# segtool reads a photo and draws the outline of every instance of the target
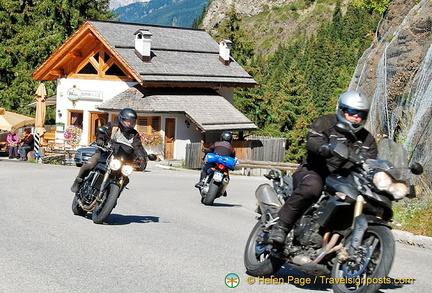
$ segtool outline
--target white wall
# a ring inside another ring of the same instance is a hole
[[[127,83],[120,81],[101,81],[77,79],[64,79],[58,79],[57,87],[56,123],[63,122],[67,127],[68,111],[73,110],[83,111],[83,129],[82,138],[80,142],[81,145],[87,145],[91,142],[88,141],[90,121],[90,115],[89,111],[94,111],[101,112],[95,107],[103,101],[106,101],[137,83]],[[188,143],[193,142],[199,142],[201,138],[200,131],[196,129],[196,126],[186,118],[184,114],[166,114],[160,115],[152,113],[145,113],[137,112],[138,116],[161,116],[161,136],[165,137],[165,118],[175,118],[176,122],[174,154],[174,158],[180,160],[185,159],[185,148]],[[78,99],[74,105],[72,101],[68,99],[68,91],[74,87],[83,92],[96,92],[97,96],[101,95],[102,101],[94,101]],[[64,139],[63,132],[57,130],[55,138]],[[58,116],[59,111],[63,114],[61,118]],[[190,122],[189,128],[185,122],[186,121]],[[112,115],[117,113],[110,113],[110,120]]]
[[[137,84],[136,82],[131,82],[127,83],[122,81],[91,80],[81,79],[62,78],[57,80],[57,93],[56,116],[56,123],[63,122],[67,127],[68,111],[75,110],[83,111],[83,129],[82,138],[80,142],[81,145],[87,145],[91,142],[88,141],[90,121],[90,115],[89,111],[100,112],[96,107],[99,104],[112,98],[116,95]],[[175,113],[159,115],[152,113],[142,113],[138,112],[138,116],[161,116],[161,135],[165,137],[165,118],[175,118],[176,122],[174,156],[175,159],[184,160],[186,153],[185,149],[187,144],[201,141],[201,133],[191,121],[186,118],[184,114]],[[101,97],[102,100],[94,100],[78,99],[75,104],[68,98],[68,90],[75,88],[84,93],[94,93],[97,98]],[[233,88],[220,88],[217,92],[232,103],[233,95]],[[64,139],[63,132],[57,130],[55,138]],[[58,116],[59,110],[63,117]],[[118,113],[110,113],[110,120],[112,115]],[[189,127],[185,121],[190,122]]]
[[[56,116],[56,123],[61,122],[65,123],[66,127],[68,124],[68,110],[78,110],[83,111],[83,128],[82,138],[80,142],[81,145],[89,145],[88,141],[90,121],[90,115],[89,111],[95,111],[100,112],[100,110],[96,109],[96,105],[98,105],[103,101],[107,101],[116,95],[126,90],[130,87],[136,84],[136,82],[128,83],[121,81],[105,81],[64,78],[57,80],[57,93]],[[83,92],[88,93],[90,92],[102,98],[102,101],[99,100],[95,101],[90,100],[78,99],[75,104],[70,100],[68,98],[68,91],[73,88],[76,88]],[[57,131],[56,138],[64,139],[63,132]],[[62,118],[59,117],[58,113],[62,113]]]

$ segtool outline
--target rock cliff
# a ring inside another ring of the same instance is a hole
[[[424,178],[430,194],[432,173],[432,145],[429,138],[432,137],[432,0],[423,0],[416,4],[412,1],[402,0],[394,0],[385,14],[377,29],[374,43],[364,53],[358,64],[350,85],[350,89],[357,89],[371,98],[371,111],[367,127],[377,137],[383,135],[391,137],[404,143],[413,159],[422,162],[425,168]]]
[[[369,49],[364,52],[353,75],[349,89],[357,89],[370,97],[372,106],[367,128],[378,138],[383,135],[393,137],[405,143],[406,148],[410,150],[412,159],[421,162],[425,168],[425,173],[421,178],[430,195],[432,172],[432,143],[428,138],[432,136],[432,0],[393,0],[380,22],[375,34],[375,38]],[[204,28],[208,30],[216,26],[223,20],[234,4],[237,13],[246,18],[274,8],[289,5],[295,1],[289,0],[213,0],[204,19]],[[258,29],[254,34],[257,40],[270,37],[276,43],[286,42],[290,27],[303,26],[305,21],[292,22],[273,20],[270,15],[266,17],[267,27]],[[254,27],[254,22],[243,21],[243,27],[247,29]],[[311,12],[324,11],[327,16],[333,7],[329,7],[330,11],[321,8]],[[310,11],[296,11],[301,17]],[[313,10],[317,4],[315,1],[309,10]],[[283,30],[285,35],[273,35]],[[259,52],[263,42],[257,42]],[[308,26],[302,29],[314,28],[312,23]],[[344,0],[342,7],[348,3]],[[280,27],[274,27],[276,22]]]
[[[203,20],[203,26],[207,31],[218,25],[221,21],[225,19],[230,11],[234,4],[237,13],[242,16],[250,16],[255,15],[267,9],[284,5],[287,5],[294,0],[275,0],[271,1],[255,0],[213,0],[210,4],[207,12]]]

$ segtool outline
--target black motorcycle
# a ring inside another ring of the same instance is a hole
[[[284,245],[273,245],[268,242],[269,233],[278,219],[276,214],[292,191],[292,178],[283,175],[279,170],[273,169],[265,176],[273,181],[273,187],[268,184],[261,184],[256,191],[259,219],[248,238],[244,254],[244,261],[248,274],[255,276],[271,276],[287,262],[291,266],[307,274],[315,276],[331,276],[333,292],[376,292],[382,284],[389,281],[388,274],[392,265],[395,252],[395,243],[390,225],[393,216],[392,203],[405,197],[415,198],[415,189],[408,181],[408,169],[417,176],[423,172],[422,166],[417,162],[408,167],[407,154],[403,147],[386,138],[380,144],[378,160],[364,159],[357,154],[350,154],[348,148],[339,141],[330,145],[330,149],[333,155],[350,161],[355,164],[350,174],[344,176],[333,174],[326,178],[325,187],[320,199],[297,221],[293,229],[287,236]],[[342,131],[349,131],[343,124],[338,123],[337,127]]]
[[[100,159],[97,164],[84,179],[78,191],[75,195],[72,204],[72,210],[75,215],[85,216],[90,211],[92,214],[92,219],[94,223],[99,224],[103,223],[117,204],[117,200],[123,190],[129,181],[129,177],[133,172],[135,168],[135,158],[133,152],[129,154],[125,152],[120,148],[116,153],[111,145],[97,147],[101,153]],[[155,160],[156,156],[152,154],[147,157],[151,160]]]
[[[205,205],[213,205],[215,199],[222,196],[226,196],[226,189],[229,183],[230,179],[229,174],[229,170],[234,170],[234,168],[237,163],[237,159],[228,156],[224,156],[212,153],[207,153],[204,159],[204,162],[212,165],[208,170],[203,185],[199,189],[201,196],[201,202]]]

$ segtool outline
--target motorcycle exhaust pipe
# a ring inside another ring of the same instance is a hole
[[[273,187],[268,184],[261,184],[257,189],[255,192],[255,195],[257,199],[261,212],[264,212],[265,210],[272,209],[276,211],[276,210],[280,208],[282,204],[279,200],[277,195]]]

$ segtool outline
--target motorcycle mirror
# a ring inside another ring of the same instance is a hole
[[[416,175],[419,175],[423,173],[423,167],[420,163],[416,162],[414,163],[412,163],[409,168],[410,168],[411,172]]]
[[[97,127],[97,129],[96,129],[98,133],[106,135],[108,134],[108,129],[105,127]]]
[[[348,134],[352,135],[357,141],[357,138],[355,134],[352,130],[347,123],[341,121],[337,121],[334,126],[337,131],[341,133]]]
[[[345,133],[350,133],[351,131],[348,125],[346,125],[348,124],[341,121],[337,121],[334,126],[335,126],[335,128],[338,132]]]
[[[155,161],[157,158],[158,157],[154,154],[149,154],[148,157],[150,161]]]
[[[334,142],[330,144],[330,147],[332,154],[340,158],[344,159],[348,159],[349,157],[349,150],[345,144],[338,142]]]

